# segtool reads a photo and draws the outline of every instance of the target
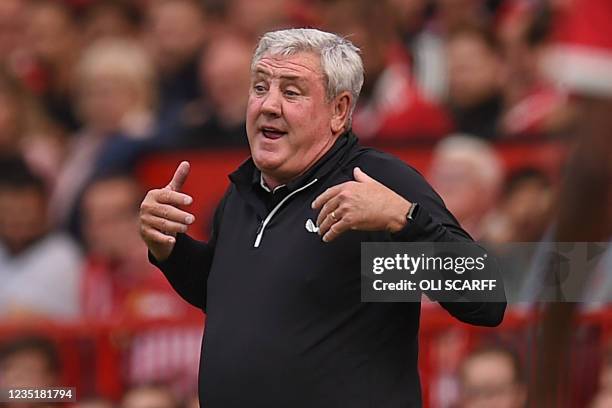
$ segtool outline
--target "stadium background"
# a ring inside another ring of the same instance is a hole
[[[189,233],[205,239],[213,209],[228,183],[226,175],[249,154],[244,127],[250,57],[259,35],[274,28],[314,26],[346,35],[362,49],[367,80],[355,114],[354,129],[362,142],[397,155],[425,174],[466,229],[477,239],[497,243],[549,240],[560,211],[564,176],[573,169],[570,158],[581,145],[582,102],[576,89],[558,86],[551,78],[565,66],[542,69],[560,41],[590,42],[612,54],[612,31],[593,19],[592,32],[567,39],[569,13],[605,18],[605,1],[537,0],[209,0],[1,0],[0,13],[0,386],[76,385],[81,406],[122,406],[128,408],[194,406],[203,316],[181,301],[149,263],[137,229],[138,205],[147,189],[164,185],[180,160],[190,160],[193,170],[184,189],[196,199],[192,208],[197,220]],[[465,359],[484,346],[517,356],[521,363],[507,388],[480,392],[522,393],[541,371],[535,364],[546,314],[541,306],[510,307],[504,323],[496,329],[473,328],[452,320],[433,303],[423,304],[420,363],[426,407],[466,406]],[[591,279],[592,301],[578,307],[563,358],[569,370],[559,377],[558,407],[612,406],[612,310],[605,300],[612,298],[611,251]],[[603,184],[594,179],[592,187],[598,194],[607,188],[607,217],[600,221],[606,241],[612,231],[608,177]]]

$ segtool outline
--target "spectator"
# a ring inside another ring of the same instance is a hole
[[[487,5],[497,2],[488,1],[460,0],[435,0],[436,13],[435,14],[435,24],[439,26],[439,30],[447,34],[452,32],[461,27],[467,24],[473,24],[479,21],[489,22],[491,17],[487,9]]]
[[[137,30],[140,18],[139,10],[133,5],[121,0],[107,0],[103,2],[93,2],[85,11],[85,16],[83,25],[86,45],[91,45],[101,39],[110,38],[134,38],[138,34]]]
[[[47,338],[38,336],[24,336],[5,341],[0,350],[0,388],[4,390],[13,389],[54,387],[60,385],[61,367],[60,358],[55,344]],[[24,407],[36,405],[21,401],[15,404],[7,404],[6,406]]]
[[[223,35],[210,44],[202,55],[200,62],[200,82],[208,92],[207,101],[200,99],[198,103],[194,103],[188,106],[184,118],[183,129],[174,143],[182,147],[192,148],[230,146],[246,146],[247,142],[244,119],[250,80],[250,64],[252,47],[239,37],[228,35]]]
[[[179,403],[172,391],[168,387],[161,384],[152,384],[135,387],[128,390],[122,399],[120,404],[120,408],[179,408]]]
[[[485,229],[486,218],[494,207],[500,191],[503,178],[503,170],[502,165],[494,149],[486,142],[467,135],[452,135],[439,143],[434,150],[429,175],[430,181],[435,190],[440,194],[449,209],[455,216],[463,228],[477,240],[482,238]]]
[[[158,116],[162,130],[170,137],[173,133],[174,127],[185,104],[196,99],[201,96],[197,86],[198,72],[198,57],[207,37],[205,13],[203,9],[197,0],[162,0],[151,3],[148,7],[144,32],[148,47],[152,53],[159,77],[159,99]]]
[[[226,22],[232,26],[239,34],[255,44],[260,36],[267,31],[278,29],[287,28],[291,25],[291,6],[297,2],[290,0],[260,0],[256,2],[249,0],[229,0],[227,3]]]
[[[362,0],[358,1],[334,0],[325,7],[324,24],[328,30],[350,36],[363,52],[364,67],[367,74],[353,118],[353,128],[360,138],[393,141],[401,141],[419,139],[431,140],[443,137],[452,128],[449,119],[439,107],[426,100],[414,81],[410,59],[392,25],[387,22],[391,21],[392,11],[387,4]]]
[[[108,39],[95,44],[85,51],[78,65],[77,90],[77,98],[79,113],[84,123],[84,127],[69,151],[69,155],[62,168],[52,195],[51,213],[56,224],[64,227],[68,226],[71,232],[78,236],[78,217],[76,213],[76,202],[87,182],[95,173],[117,168],[130,168],[145,145],[144,141],[152,134],[154,125],[153,108],[155,99],[154,80],[154,68],[148,55],[139,44],[128,40]]]
[[[0,67],[0,157],[15,155],[23,155],[30,166],[45,176],[45,183],[51,184],[57,175],[65,146],[65,139],[42,113],[37,101],[30,92],[26,90],[22,83],[5,70]]]
[[[79,57],[80,47],[80,40],[74,16],[66,3],[49,0],[28,2],[26,13],[27,28],[25,34],[25,41],[26,51],[30,54],[31,61],[26,62],[30,67],[28,71],[24,73],[26,82],[40,97],[47,114],[67,132],[76,131],[80,126],[71,95],[71,90],[74,69]]]
[[[201,326],[192,322],[202,320],[202,313],[175,296],[166,278],[147,262],[147,251],[138,234],[138,209],[143,193],[140,186],[131,176],[119,174],[110,174],[98,178],[86,189],[82,202],[83,230],[88,252],[83,272],[83,284],[81,293],[83,317],[90,321],[121,323],[149,320],[189,320],[190,324],[171,327],[154,327],[134,333],[130,347],[126,354],[126,383],[133,384],[155,381],[164,381],[178,391],[191,388],[197,380],[198,359],[201,342]],[[144,401],[148,404],[152,400],[141,396],[151,397],[146,387],[142,393],[126,402],[127,406]],[[166,404],[167,399],[160,399],[160,404]]]
[[[463,25],[479,22],[490,22],[493,10],[488,10],[488,5],[501,3],[469,0],[437,0],[433,1],[421,0],[388,0],[392,4],[397,22],[397,29],[401,34],[404,44],[410,51],[414,66],[413,70],[415,79],[427,99],[441,104],[448,98],[448,85],[447,60],[445,48],[449,35]]]
[[[500,129],[504,138],[541,138],[545,135],[557,133],[567,125],[572,113],[566,95],[561,89],[557,89],[544,78],[540,70],[550,29],[550,12],[544,7],[537,9],[524,1],[518,1],[504,14],[499,27],[499,35],[504,54],[504,63],[508,73],[504,93],[505,106]]]
[[[449,106],[457,132],[468,133],[481,138],[492,140],[498,136],[499,132],[498,122],[503,108],[502,88],[504,84],[504,71],[498,43],[493,34],[486,29],[475,26],[463,26],[450,33],[447,45],[448,77],[449,83]]]
[[[88,252],[84,271],[82,297],[84,315],[91,319],[119,321],[138,318],[175,318],[184,317],[189,309],[188,305],[175,297],[167,281],[147,262],[146,249],[138,234],[138,207],[143,195],[140,187],[131,176],[117,174],[98,178],[86,189],[82,199],[83,234]]]
[[[441,27],[435,24],[431,24],[432,3],[426,0],[388,0],[394,11],[396,30],[400,35],[403,44],[410,54],[413,66],[414,76],[416,82],[426,98],[437,103],[446,101],[447,83],[446,63],[444,53],[444,36],[439,31]]]
[[[31,316],[64,319],[77,317],[78,311],[79,272],[81,257],[75,244],[63,234],[50,232],[47,214],[47,194],[42,180],[31,173],[21,159],[4,159],[0,165],[0,314],[3,318]]]
[[[487,231],[483,231],[484,239],[489,242],[503,243],[518,242],[536,242],[542,239],[552,217],[554,197],[553,187],[546,174],[536,168],[526,168],[517,171],[509,177],[494,214],[490,217],[489,222],[485,227]]]
[[[489,347],[476,350],[466,357],[460,368],[459,375],[461,408],[521,408],[525,406],[526,400],[526,391],[522,368],[519,358],[508,349],[500,347]]]

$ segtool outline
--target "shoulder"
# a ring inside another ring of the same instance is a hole
[[[353,168],[358,167],[371,177],[399,193],[425,189],[429,191],[431,187],[422,174],[412,166],[395,156],[369,147],[360,147],[350,161],[348,162],[346,171],[352,172]]]

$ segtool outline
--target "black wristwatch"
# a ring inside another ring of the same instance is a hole
[[[406,215],[406,219],[409,221],[414,221],[416,216],[416,211],[418,210],[419,206],[419,204],[415,202],[413,202],[410,207]]]

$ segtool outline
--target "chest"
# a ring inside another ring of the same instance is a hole
[[[338,307],[340,302],[356,304],[360,302],[360,242],[366,239],[366,233],[354,231],[347,232],[332,242],[326,244],[315,230],[318,213],[310,208],[310,204],[315,197],[314,193],[304,192],[301,196],[292,197],[280,206],[271,217],[258,215],[253,208],[238,198],[227,201],[219,230],[213,263],[208,280],[209,307],[213,305],[217,294],[226,294],[225,302],[233,298],[237,302],[252,302],[253,308],[267,302],[270,307],[290,307],[294,305],[308,305],[325,308]]]

